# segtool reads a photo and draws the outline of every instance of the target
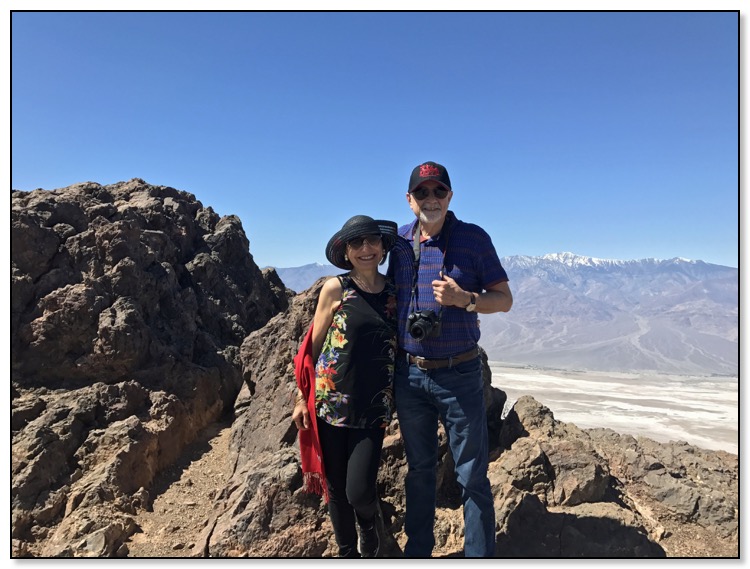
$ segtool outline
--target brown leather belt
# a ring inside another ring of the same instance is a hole
[[[402,354],[405,355],[408,363],[416,365],[420,370],[428,370],[448,367],[452,367],[457,364],[471,360],[478,356],[478,348],[473,349],[468,351],[445,359],[429,359],[412,355],[404,351]]]

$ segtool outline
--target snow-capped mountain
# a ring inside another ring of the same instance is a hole
[[[508,273],[515,306],[506,314],[481,315],[482,344],[491,359],[551,367],[594,369],[610,371],[654,371],[691,374],[738,374],[738,269],[683,259],[623,261],[597,259],[563,253],[538,257],[506,257],[501,260]]]
[[[548,367],[610,371],[655,371],[666,373],[737,375],[739,355],[738,332],[738,269],[679,258],[669,259],[609,260],[557,252],[539,257],[511,256],[500,259],[509,276],[514,299],[513,309],[507,314],[480,315],[481,343],[491,360]],[[296,291],[304,290],[321,276],[341,273],[335,266],[314,264],[301,267],[276,270],[286,285]]]

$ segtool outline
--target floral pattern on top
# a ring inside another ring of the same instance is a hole
[[[395,289],[389,280],[381,293],[374,294],[361,291],[347,274],[339,276],[342,286],[342,300],[333,317],[316,365],[316,409],[318,417],[335,426],[359,428],[384,427],[391,421],[394,406],[392,385],[395,367],[396,341]]]

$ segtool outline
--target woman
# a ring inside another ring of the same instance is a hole
[[[382,516],[380,512],[376,483],[385,428],[391,420],[393,406],[392,385],[396,347],[395,287],[378,270],[397,238],[397,224],[387,221],[377,221],[367,216],[357,215],[348,220],[328,242],[325,255],[331,264],[348,272],[327,280],[321,289],[312,326],[295,361],[299,388],[292,418],[300,431],[303,471],[307,477],[303,440],[317,439],[310,444],[319,444],[323,467],[318,474],[324,478],[330,518],[341,557],[374,557],[378,555],[382,536]],[[313,386],[300,380],[300,364],[306,351],[309,362],[315,362]],[[359,527],[359,554],[357,546]]]

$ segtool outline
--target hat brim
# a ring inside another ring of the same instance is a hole
[[[331,264],[339,268],[346,270],[351,270],[353,266],[350,261],[345,259],[346,248],[346,244],[355,238],[367,235],[377,234],[381,235],[384,249],[386,253],[392,248],[396,241],[398,235],[397,230],[397,223],[386,220],[373,220],[372,222],[365,223],[352,227],[344,227],[332,236],[327,245],[326,250],[326,257]]]

